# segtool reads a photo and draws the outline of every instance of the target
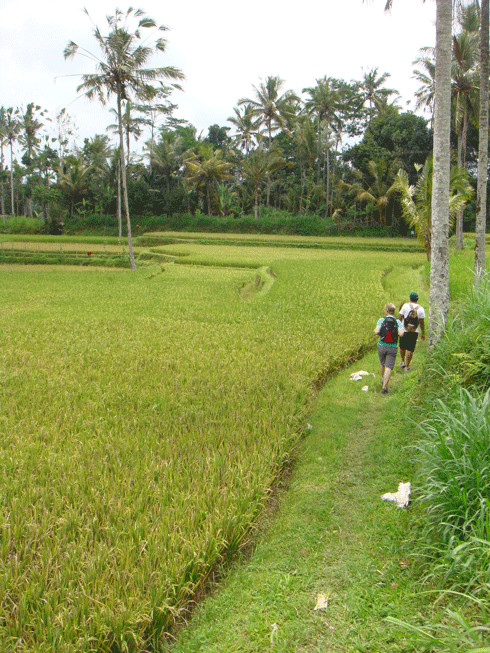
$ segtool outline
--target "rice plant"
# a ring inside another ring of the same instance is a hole
[[[387,297],[382,285],[384,270],[394,262],[383,254],[367,252],[300,252],[280,247],[235,253],[197,246],[191,257],[201,266],[166,265],[158,274],[142,269],[133,274],[123,270],[0,267],[0,444],[0,650],[10,651],[137,651],[158,647],[161,638],[200,587],[211,568],[236,550],[264,503],[277,473],[300,437],[317,378],[374,344],[372,328]],[[276,276],[266,292],[243,299],[240,289],[254,280],[253,270],[232,267],[247,262],[270,267]],[[414,261],[413,254],[399,255],[395,263],[403,268]],[[366,318],[359,323],[359,306]]]

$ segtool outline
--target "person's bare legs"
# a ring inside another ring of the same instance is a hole
[[[414,351],[408,351],[407,354],[406,365],[406,369],[408,369],[410,368],[410,364],[413,356]]]
[[[383,383],[385,371],[385,366],[381,365],[380,366],[380,375]]]
[[[382,389],[387,389],[388,384],[392,374],[392,369],[388,367],[384,367],[384,373],[382,374],[383,384]]]

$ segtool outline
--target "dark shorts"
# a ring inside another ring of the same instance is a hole
[[[398,350],[398,347],[393,347],[381,345],[378,348],[378,354],[380,362],[382,366],[387,367],[393,370]]]
[[[399,339],[399,345],[400,349],[408,351],[414,352],[418,336],[418,332],[405,332],[403,336]]]

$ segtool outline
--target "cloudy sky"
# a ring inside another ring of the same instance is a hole
[[[391,74],[388,85],[399,90],[404,108],[416,89],[412,63],[421,47],[435,45],[435,2],[418,0],[396,0],[391,14],[383,12],[385,0],[256,0],[239,1],[227,0],[173,0],[141,0],[135,7],[142,9],[159,23],[169,27],[167,52],[152,61],[152,65],[172,65],[180,68],[186,76],[183,93],[175,93],[173,99],[179,106],[178,115],[206,132],[209,125],[216,123],[224,126],[239,98],[253,96],[253,86],[271,74],[285,79],[285,86],[299,93],[325,75],[349,80],[361,78],[364,71],[374,67]],[[93,20],[105,34],[106,16],[114,13],[115,6],[126,11],[128,4],[104,0],[0,0],[0,105],[18,107],[33,101],[54,114],[65,106],[77,126],[79,139],[102,132],[113,119],[106,108],[77,97],[76,88],[82,72],[95,72],[92,62],[82,56],[66,62],[62,52],[70,39],[97,53],[92,34],[93,24],[83,10],[85,6]]]

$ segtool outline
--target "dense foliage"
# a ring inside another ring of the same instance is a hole
[[[302,216],[309,225],[293,227],[295,233],[327,234],[333,222],[339,232],[369,227],[389,227],[392,232],[407,234],[399,193],[392,185],[399,170],[404,170],[411,185],[417,183],[416,165],[423,166],[432,148],[431,121],[410,112],[401,111],[396,102],[397,91],[386,86],[389,75],[375,68],[365,72],[362,79],[348,81],[325,76],[299,94],[287,88],[279,77],[270,76],[253,87],[250,97],[241,97],[228,120],[231,126],[210,125],[207,134],[198,134],[195,126],[174,117],[175,104],[171,102],[172,85],[144,86],[143,105],[130,99],[126,88],[117,92],[114,80],[99,72],[85,75],[80,89],[102,98],[116,93],[121,105],[115,113],[118,122],[107,129],[119,134],[118,147],[108,135],[97,134],[80,144],[73,141],[73,125],[65,109],[51,119],[43,109],[31,102],[26,108],[0,108],[0,214],[38,217],[42,231],[53,233],[76,230],[80,224],[102,222],[113,222],[122,235],[121,202],[126,192],[136,231],[160,227],[178,228],[179,216],[213,215],[238,221],[249,215],[259,224],[272,210],[288,231],[292,230],[289,215]],[[476,170],[476,114],[471,112],[478,90],[477,11],[462,13],[455,42],[453,158],[473,176]],[[421,84],[417,97],[418,108],[433,111],[433,54],[425,49],[416,63],[415,75]],[[103,59],[109,56],[108,46],[122,34],[135,39],[137,34],[120,27],[127,16],[119,12],[109,23],[113,30],[107,38],[95,31]],[[132,81],[154,70],[139,69],[138,49],[126,54]],[[473,227],[474,205],[469,204],[465,211],[466,229]],[[156,69],[162,76],[182,78],[182,74],[174,68]],[[142,17],[143,27],[151,27],[154,22]],[[71,42],[66,52],[73,55],[77,46]]]

